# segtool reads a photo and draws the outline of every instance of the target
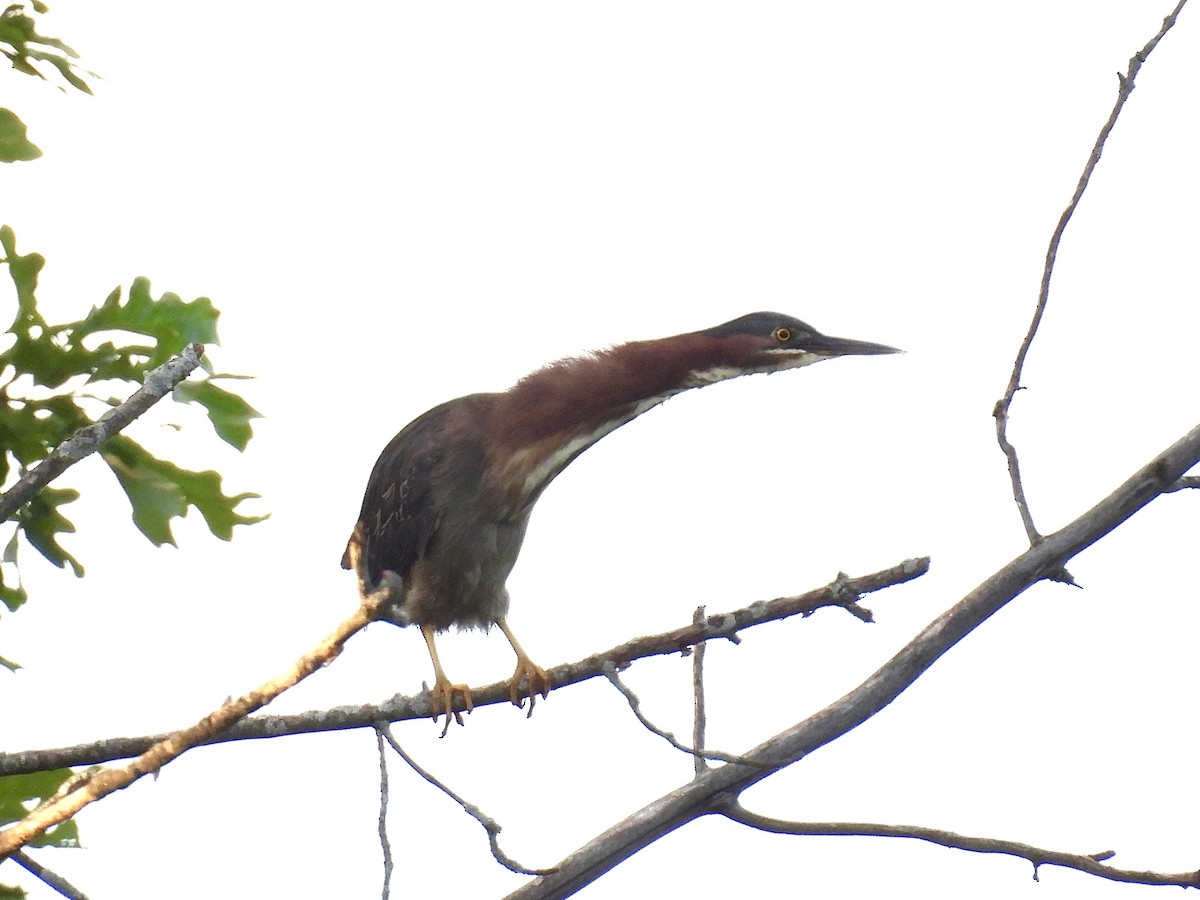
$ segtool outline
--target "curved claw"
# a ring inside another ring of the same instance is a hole
[[[520,708],[524,708],[524,700],[527,696],[530,701],[526,717],[531,717],[538,693],[545,699],[551,690],[551,681],[546,671],[532,662],[527,656],[521,655],[518,659],[517,665],[509,685],[509,696],[512,703]]]
[[[437,680],[431,691],[431,701],[432,719],[436,722],[441,715],[445,714],[446,718],[445,724],[440,736],[443,737],[447,734],[452,718],[458,725],[463,726],[462,713],[453,709],[455,693],[460,694],[462,698],[462,704],[466,712],[470,713],[473,709],[473,698],[469,687],[465,684],[454,684],[443,677]]]

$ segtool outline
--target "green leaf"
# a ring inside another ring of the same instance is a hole
[[[0,568],[0,602],[4,603],[10,611],[14,611],[22,605],[27,599],[27,594],[19,580],[15,586],[4,583],[4,571]],[[13,535],[6,546],[3,555],[3,562],[9,564],[15,569],[17,564],[18,546],[18,530],[14,529]],[[0,658],[0,665],[4,665],[6,661]]]
[[[250,492],[229,497],[223,493],[221,476],[214,471],[191,471],[155,457],[130,438],[116,434],[100,451],[132,503],[134,523],[153,544],[160,546],[165,543],[176,544],[170,526],[172,518],[186,516],[188,506],[194,506],[200,511],[212,533],[222,540],[231,540],[234,525],[255,523],[264,520],[267,516],[243,516],[236,512],[236,507],[244,500],[260,496]]]
[[[100,453],[114,473],[130,501],[135,524],[154,545],[176,544],[171,531],[170,522],[172,518],[186,516],[187,503],[181,488],[155,465],[158,461],[132,440],[118,436],[111,440]]]
[[[37,310],[36,290],[39,276],[45,262],[41,255],[35,253],[23,255],[17,253],[15,235],[10,227],[0,228],[0,240],[18,296],[18,309],[9,332],[14,339],[12,345],[0,355],[0,366],[12,365],[17,374],[29,374],[37,383],[50,387],[57,387],[73,376],[90,373],[98,366],[108,362],[113,350],[111,346],[95,351],[89,350],[79,341],[73,341],[62,326],[51,328]]]
[[[73,342],[94,333],[112,330],[122,330],[156,338],[155,348],[137,348],[149,352],[148,367],[157,366],[181,352],[186,345],[194,343],[209,344],[219,343],[216,326],[219,313],[208,298],[202,297],[186,303],[177,295],[169,292],[156,299],[151,296],[149,279],[138,276],[130,286],[128,301],[122,305],[120,287],[114,290],[102,306],[93,308],[86,318],[69,326]]]
[[[17,71],[45,80],[45,76],[29,60],[50,62],[67,82],[78,89],[90,94],[91,90],[76,72],[72,60],[80,58],[78,53],[61,40],[38,33],[35,20],[25,14],[22,4],[12,3],[0,15],[0,43],[8,44],[13,50],[3,52]],[[39,1],[33,4],[35,12],[42,13],[47,12],[47,6]],[[57,52],[49,53],[40,48],[49,48]]]
[[[30,58],[47,62],[54,66],[65,80],[78,90],[88,94],[92,94],[90,87],[80,76],[75,73],[73,63],[68,59],[56,54],[52,54],[29,49],[28,54]],[[59,43],[60,48],[66,46]]]
[[[22,256],[17,253],[15,234],[10,226],[0,226],[0,246],[4,251],[9,270],[18,294],[18,314],[12,325],[13,332],[28,333],[30,327],[35,326],[45,327],[45,322],[37,312],[35,293],[39,274],[45,263],[45,259],[40,254],[34,253]]]
[[[42,150],[27,139],[25,125],[16,114],[6,108],[0,108],[0,162],[12,162],[33,160],[42,156]]]
[[[0,900],[24,900],[28,896],[26,891],[19,887],[0,884]]]
[[[219,437],[240,451],[244,451],[253,434],[250,420],[262,416],[240,396],[214,385],[211,379],[196,382],[182,382],[175,388],[174,397],[178,402],[198,402],[206,408],[210,420]]]
[[[79,492],[72,489],[58,489],[47,487],[35,496],[17,515],[17,519],[29,543],[51,562],[60,568],[70,565],[77,578],[84,575],[83,566],[57,543],[57,535],[64,533],[75,533],[75,526],[59,512],[58,508],[79,498]]]
[[[89,424],[91,420],[69,395],[61,395],[39,400],[10,400],[7,405],[0,403],[0,449],[15,458],[23,467],[28,467],[46,457],[50,451],[79,428]],[[9,469],[7,457],[0,453],[0,471],[6,477]],[[11,363],[0,354],[0,363]]]
[[[2,575],[0,575],[0,600],[10,611],[14,611],[24,604],[28,598],[26,590],[20,585],[13,586],[2,583]]]
[[[27,813],[53,795],[75,773],[67,767],[33,773],[0,777],[0,824],[7,824],[24,818]],[[29,846],[79,847],[78,830],[73,820],[68,820],[53,827],[39,837],[30,842]]]

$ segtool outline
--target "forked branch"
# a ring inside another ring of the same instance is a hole
[[[1149,55],[1172,27],[1187,0],[1180,0],[1175,8],[1164,20],[1158,33],[1129,60],[1128,70],[1124,75],[1118,74],[1119,85],[1117,99],[1108,119],[1102,127],[1070,201],[1059,220],[1048,245],[1037,303],[1029,328],[1019,348],[1005,393],[996,403],[993,410],[998,443],[1007,460],[1013,495],[1030,543],[1035,544],[1042,538],[1034,524],[1021,478],[1017,450],[1007,436],[1009,411],[1020,385],[1025,362],[1047,307],[1051,279],[1063,235],[1088,185],[1102,154],[1106,142],[1125,104],[1134,88],[1136,77]]]
[[[1030,586],[1062,570],[1070,559],[1124,522],[1158,496],[1171,489],[1186,472],[1200,462],[1200,424],[1152,460],[1094,506],[1058,532],[1049,535],[1002,568],[930,624],[872,676],[836,702],[741,755],[748,759],[712,769],[622,820],[563,860],[555,873],[535,879],[509,896],[511,900],[546,900],[570,896],[646,846],[700,816],[725,811],[745,789],[852,730],[892,702],[954,645]]]

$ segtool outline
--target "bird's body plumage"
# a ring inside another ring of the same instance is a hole
[[[473,394],[443,403],[413,420],[388,443],[372,470],[358,519],[341,563],[356,570],[363,594],[377,588],[391,572],[397,577],[398,605],[389,617],[398,624],[419,623],[429,645],[445,710],[449,713],[454,692],[462,692],[468,709],[471,697],[465,686],[451,685],[442,673],[432,635],[450,627],[500,626],[518,653],[518,668],[513,680],[513,700],[518,701],[517,683],[524,677],[531,701],[540,678],[543,696],[550,686],[545,674],[528,660],[505,623],[509,602],[505,584],[519,553],[532,507],[545,488],[577,456],[608,433],[678,393],[745,374],[795,368],[840,355],[867,355],[897,352],[882,345],[824,336],[801,321],[775,313],[755,313],[710,329],[657,340],[634,342],[553,363],[532,373],[505,392]]]
[[[343,567],[351,567],[352,547],[360,554],[359,570],[368,590],[378,583],[385,569],[393,571],[403,580],[402,610],[404,621],[431,625],[437,632],[452,627],[488,627],[508,612],[508,594],[504,586],[524,536],[530,509],[507,515],[488,514],[447,516],[438,511],[478,509],[467,501],[488,488],[485,476],[488,463],[483,436],[496,394],[476,394],[446,402],[421,415],[392,439],[379,458],[369,480],[361,517],[343,558]]]

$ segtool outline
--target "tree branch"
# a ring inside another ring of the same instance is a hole
[[[702,621],[668,632],[637,638],[586,659],[552,668],[549,673],[556,691],[568,685],[601,676],[607,663],[622,669],[638,658],[678,653],[714,637],[738,641],[737,631],[795,615],[808,616],[821,607],[844,607],[861,619],[870,620],[870,612],[858,604],[859,596],[915,579],[928,571],[929,558],[907,560],[890,568],[858,578],[839,577],[831,584],[800,595],[759,602],[732,612],[710,616]],[[285,735],[374,727],[378,721],[392,722],[433,717],[429,692],[411,696],[397,695],[380,704],[339,707],[331,710],[315,710],[293,715],[261,716],[246,719],[201,743],[280,737]],[[68,747],[0,754],[0,776],[40,771],[67,766],[93,765],[140,754],[169,735],[111,738]],[[476,707],[510,702],[508,680],[472,690]]]
[[[251,712],[262,707],[277,696],[329,662],[340,653],[345,642],[379,615],[381,609],[394,596],[390,588],[384,588],[365,598],[359,609],[342,623],[313,650],[303,656],[285,673],[237,699],[228,701],[218,709],[195,724],[156,742],[128,765],[83,776],[71,789],[43,804],[24,818],[0,832],[0,861],[53,826],[69,818],[87,805],[109,794],[126,787],[145,775],[157,773],[162,767],[192,747],[212,738]]]
[[[719,751],[705,750],[701,741],[691,748],[681,743],[673,733],[664,730],[655,725],[642,713],[640,698],[620,679],[616,665],[609,663],[604,667],[603,674],[626,700],[631,710],[642,726],[656,736],[661,738],[676,749],[693,757],[702,764],[704,760],[710,760],[724,762],[739,762],[754,765],[754,762],[745,758]],[[697,769],[697,775],[708,768]]]
[[[456,803],[469,815],[483,826],[488,836],[489,845],[494,858],[507,869],[517,874],[537,875],[552,873],[554,869],[534,869],[526,867],[509,857],[499,846],[498,837],[502,827],[493,819],[473,804],[466,801],[420,765],[403,750],[392,734],[388,723],[376,723],[376,731],[412,769],[427,782],[441,791]]]
[[[745,789],[850,731],[892,702],[954,645],[1031,585],[1060,571],[1067,561],[1121,524],[1166,490],[1200,460],[1200,424],[1085,513],[1004,566],[929,625],[874,674],[836,702],[741,755],[756,764],[735,763],[712,769],[636,812],[579,848],[559,864],[557,873],[535,879],[510,895],[510,900],[544,900],[568,897],[646,846],[697,817],[721,811]]]
[[[1181,478],[1173,485],[1166,490],[1169,492],[1180,491],[1180,490],[1200,488],[1200,476],[1186,476]]]
[[[386,741],[383,727],[376,727],[377,749],[380,767],[380,801],[378,821],[378,832],[382,851],[384,875],[381,896],[382,900],[389,900],[391,880],[394,866],[387,826],[387,816],[390,793],[386,751]]]
[[[22,851],[17,851],[12,856],[13,860],[68,900],[88,900],[87,896],[64,878],[41,864]]]
[[[108,439],[122,430],[152,407],[199,366],[204,349],[200,343],[187,346],[181,354],[146,374],[143,385],[124,402],[108,411],[97,421],[78,430],[63,442],[0,497],[0,521],[7,521],[40,490],[77,462],[94,452]]]
[[[692,674],[693,688],[693,729],[694,769],[697,777],[709,769],[704,754],[706,738],[706,705],[704,683],[704,665],[707,643],[700,643],[693,649],[693,670]],[[704,621],[705,606],[701,605],[694,611],[693,622],[698,625]]]
[[[1136,76],[1149,55],[1174,24],[1187,0],[1179,0],[1174,10],[1165,18],[1159,32],[1131,59],[1125,76],[1118,73],[1119,84],[1118,97],[1107,121],[1101,129],[1070,202],[1062,214],[1048,245],[1037,304],[1027,333],[1017,353],[1008,385],[1002,398],[998,400],[993,409],[998,443],[1007,460],[1013,495],[1030,543],[1035,544],[1042,539],[1034,524],[1021,478],[1016,448],[1007,437],[1009,411],[1016,393],[1021,387],[1020,382],[1025,362],[1047,306],[1051,278],[1064,232],[1079,203],[1102,154],[1104,146],[1121,112],[1135,85]]]
[[[746,810],[735,799],[717,811],[735,822],[770,833],[821,836],[875,836],[917,839],[960,850],[1016,856],[1028,860],[1033,866],[1036,881],[1040,865],[1048,865],[1069,868],[1112,881],[1152,885],[1170,885],[1184,887],[1200,887],[1200,872],[1180,873],[1164,873],[1114,868],[1103,863],[1115,855],[1112,851],[1093,854],[1079,854],[1045,849],[1014,841],[961,835],[951,831],[914,826],[848,822],[842,823],[792,822],[759,815]]]

